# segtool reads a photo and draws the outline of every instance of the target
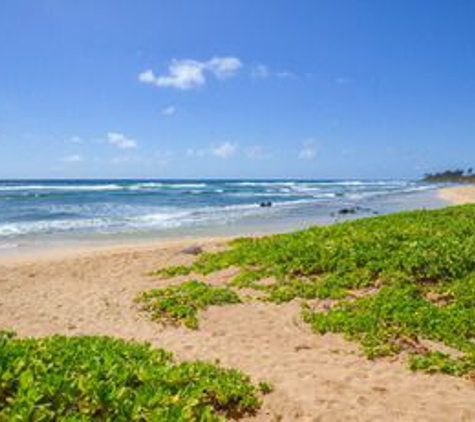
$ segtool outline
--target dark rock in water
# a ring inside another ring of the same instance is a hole
[[[338,211],[337,214],[342,215],[347,215],[359,213],[365,213],[370,214],[377,215],[380,213],[368,207],[356,206],[353,207],[343,208]],[[331,216],[335,216],[335,213],[332,213]]]
[[[203,252],[203,248],[201,246],[197,245],[191,245],[191,246],[184,248],[181,252],[185,254],[194,255],[198,255],[202,253]]]
[[[272,202],[261,202],[260,205],[260,207],[270,207],[272,206]]]
[[[355,214],[357,213],[358,209],[355,207],[351,207],[353,208],[343,208],[338,211],[338,214],[342,215]]]

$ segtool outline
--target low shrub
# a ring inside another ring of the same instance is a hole
[[[238,294],[226,287],[215,287],[199,281],[188,281],[179,285],[170,286],[153,290],[142,294],[138,297],[138,301],[142,304],[144,310],[148,312],[152,317],[152,319],[162,322],[176,324],[183,324],[187,327],[193,329],[198,329],[198,312],[206,309],[211,306],[240,303],[240,299]]]
[[[224,369],[212,364],[200,362],[175,363],[168,352],[152,349],[149,345],[129,342],[103,337],[70,337],[56,336],[40,339],[18,339],[12,333],[0,332],[0,420],[39,421],[67,420],[82,421],[96,420],[133,421],[159,420],[164,421],[218,421],[228,417],[234,419],[254,413],[260,407],[259,392],[261,388],[253,385],[247,376],[233,369]]]
[[[207,274],[232,266],[240,268],[241,272],[230,284],[238,287],[260,290],[262,299],[280,303],[297,299],[306,300],[333,299],[332,308],[325,312],[306,307],[303,312],[304,319],[319,333],[332,332],[342,333],[360,342],[370,358],[407,351],[413,354],[410,362],[411,368],[461,375],[467,375],[475,370],[475,205],[464,205],[429,211],[421,210],[363,219],[322,227],[315,227],[294,233],[268,236],[261,238],[245,238],[232,242],[228,250],[203,254],[191,266],[181,267],[180,271]],[[422,345],[425,338],[457,350],[457,356],[449,356],[441,349],[431,350]],[[269,284],[258,283],[263,278],[276,281]],[[167,272],[179,271],[171,267]]]

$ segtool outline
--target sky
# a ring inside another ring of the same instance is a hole
[[[449,167],[475,167],[475,0],[139,0],[0,0],[0,178],[416,178],[426,173]]]

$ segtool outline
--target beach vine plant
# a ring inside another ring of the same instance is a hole
[[[248,376],[234,369],[225,369],[213,364],[201,362],[175,362],[170,352],[153,349],[148,345],[104,337],[72,337],[56,336],[39,339],[28,338],[22,339],[9,332],[0,332],[0,421],[41,421],[65,420],[74,421],[222,421],[228,418],[234,420],[253,414],[260,408],[260,395],[269,391],[267,382],[257,386],[253,384]]]
[[[236,304],[241,302],[238,294],[227,287],[217,287],[209,285],[203,282],[191,280],[181,284],[156,289],[143,293],[136,300],[142,305],[142,309],[149,313],[154,320],[175,325],[183,324],[190,329],[197,329],[199,324],[198,317],[199,312],[206,309],[211,306],[218,306],[226,304]]]
[[[231,267],[238,267],[241,272],[228,283],[235,288],[245,288],[259,291],[261,299],[278,303],[299,299],[303,304],[302,316],[316,333],[341,332],[351,339],[359,341],[368,357],[375,358],[404,352],[408,354],[411,368],[460,376],[473,376],[475,369],[475,205],[464,205],[435,210],[422,210],[369,218],[322,227],[316,227],[293,233],[268,236],[260,238],[243,238],[231,242],[228,249],[220,252],[201,254],[191,266],[170,267],[156,272],[164,278],[179,275],[206,275]]]

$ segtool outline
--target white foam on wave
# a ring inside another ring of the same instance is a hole
[[[283,187],[308,186],[342,185],[357,185],[365,183],[361,181],[335,181],[325,180],[317,181],[319,180],[291,181],[279,181],[255,181],[233,182],[228,182],[228,185],[234,186],[251,187],[276,187],[274,188]]]
[[[158,212],[149,214],[134,216],[118,216],[76,219],[54,220],[0,224],[0,238],[14,238],[20,236],[87,231],[94,232],[127,231],[151,229],[154,228],[161,229],[177,227],[181,226],[184,222],[186,217],[191,213],[188,212],[179,211],[175,212]]]
[[[294,182],[272,181],[257,181],[251,182],[247,181],[249,182],[229,182],[226,184],[230,186],[251,187],[269,187],[290,186],[294,186],[299,183],[298,182]]]
[[[139,183],[126,186],[126,189],[133,191],[148,190],[157,189],[163,188],[164,184],[163,183],[153,182],[148,182],[146,183]]]
[[[273,191],[259,192],[231,192],[224,194],[229,197],[244,198],[253,198],[257,200],[259,197],[274,198],[288,198],[297,197],[319,199],[333,198],[336,197],[336,193],[330,192],[323,192],[320,190],[312,190],[294,191],[291,190],[287,191],[279,191],[271,192]],[[296,199],[296,200],[288,202],[297,202],[300,200]]]
[[[208,209],[214,210],[218,212],[222,211],[243,210],[257,210],[260,212],[268,212],[273,209],[276,209],[284,207],[289,207],[296,206],[304,204],[314,204],[319,202],[314,198],[307,198],[309,199],[304,199],[284,201],[277,201],[272,203],[272,207],[266,207],[263,209],[258,202],[250,204],[239,204],[227,205],[219,207],[209,207]]]
[[[438,186],[404,181],[375,181],[295,182],[245,181],[241,182],[221,182],[216,185],[207,183],[143,182],[120,184],[111,183],[97,184],[47,185],[46,183],[9,185],[0,185],[0,189],[35,190],[123,190],[184,189],[183,193],[177,190],[171,203],[165,195],[156,202],[144,194],[145,202],[122,200],[109,201],[110,195],[104,195],[101,201],[91,201],[84,199],[64,202],[54,201],[30,205],[26,209],[28,213],[5,213],[18,218],[22,215],[32,215],[29,209],[38,211],[38,218],[33,221],[5,221],[0,224],[0,239],[8,240],[23,236],[73,232],[90,233],[107,233],[170,229],[186,226],[206,224],[210,225],[226,223],[248,217],[266,218],[279,213],[286,214],[289,209],[315,204],[336,203],[340,200],[331,201],[336,197],[351,200],[359,201],[380,196],[406,194],[434,189]],[[263,199],[272,201],[272,207],[260,207],[259,202]],[[219,194],[221,204],[216,204],[215,198],[207,199],[206,194],[212,195]],[[202,195],[204,199],[192,198],[191,195]],[[240,204],[228,203],[238,201],[231,198],[239,198]],[[140,199],[140,193],[129,193]],[[175,195],[179,201],[177,206]],[[190,207],[194,202],[198,205]]]
[[[116,190],[120,190],[124,188],[120,185],[112,184],[107,184],[105,185],[4,185],[0,186],[0,191],[29,191],[33,190],[36,191],[40,190],[45,191],[99,191]]]
[[[24,235],[74,231],[88,229],[97,229],[107,227],[111,223],[104,219],[92,218],[93,219],[70,220],[35,221],[35,222],[8,223],[0,225],[0,237],[4,237],[9,238]]]
[[[127,221],[136,225],[159,225],[163,224],[166,226],[175,225],[179,225],[179,221],[180,219],[190,215],[190,211],[177,211],[173,212],[158,212],[136,216],[131,217],[127,218]],[[172,224],[168,223],[172,222]]]
[[[183,189],[187,189],[206,188],[208,185],[205,183],[183,183],[181,184],[171,184],[167,185],[168,188]]]
[[[193,189],[206,188],[208,185],[205,183],[185,183],[163,182],[142,182],[144,183],[139,183],[123,187],[126,189],[132,190],[151,189]]]
[[[292,190],[294,192],[303,193],[305,194],[310,193],[314,193],[321,192],[322,190],[322,188],[317,186],[311,186],[303,184],[304,185],[298,185],[293,187]]]

